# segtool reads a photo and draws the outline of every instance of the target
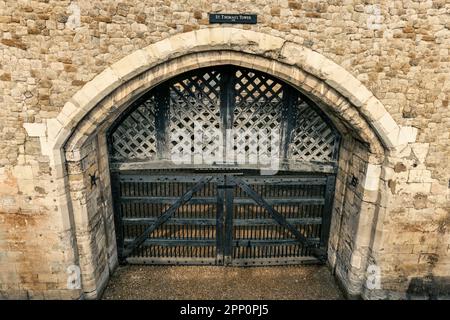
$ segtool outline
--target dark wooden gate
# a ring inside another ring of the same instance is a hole
[[[301,93],[279,80],[264,73],[232,66],[202,69],[182,75],[156,87],[137,100],[110,130],[110,164],[119,255],[122,262],[153,264],[267,265],[324,262],[326,255],[340,136],[332,124],[317,106]],[[234,141],[234,150],[245,156],[258,149],[256,139],[271,139],[257,133],[264,130],[276,132],[279,138],[265,152],[270,154],[258,154],[257,161],[238,162],[222,145]],[[174,163],[172,158],[181,154],[194,160],[196,148],[222,160],[205,163],[192,162]],[[222,140],[209,137],[199,143],[192,138],[196,129],[193,123],[200,124],[201,131],[221,130],[226,138]],[[274,151],[279,161],[274,175],[261,175],[260,170],[265,166],[258,161],[264,157],[273,157]],[[238,129],[232,136],[225,133],[228,129]]]
[[[219,264],[234,265],[297,264],[323,261],[326,253],[334,182],[334,175],[303,175],[283,173],[273,176],[265,176],[237,173],[209,173],[182,172],[164,173],[159,172],[131,173],[122,172],[114,174],[114,195],[116,206],[116,221],[120,256],[127,261],[133,263],[158,264]]]

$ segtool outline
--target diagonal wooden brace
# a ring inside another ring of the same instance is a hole
[[[133,253],[139,246],[143,244],[150,234],[156,229],[172,217],[176,210],[187,202],[192,198],[193,194],[197,192],[202,189],[205,185],[214,178],[211,176],[206,176],[201,179],[196,185],[185,193],[174,203],[158,217],[156,221],[151,225],[139,236],[135,239],[125,248],[124,247],[123,256],[126,257]]]
[[[312,247],[313,255],[322,261],[325,255],[322,249],[316,248],[314,243],[310,241],[298,231],[295,227],[288,223],[282,214],[281,214],[270,205],[256,192],[246,183],[242,179],[235,177],[230,177],[233,181],[259,205],[266,209],[276,222],[290,231],[295,237],[299,242],[308,247]]]

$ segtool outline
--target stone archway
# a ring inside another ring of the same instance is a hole
[[[350,294],[363,294],[367,261],[376,259],[377,241],[381,235],[377,227],[381,220],[386,196],[384,177],[385,155],[398,146],[415,140],[415,129],[408,127],[399,127],[382,105],[359,81],[341,67],[316,52],[280,38],[256,32],[232,28],[213,28],[175,35],[137,51],[115,63],[89,82],[68,101],[56,119],[50,119],[37,135],[41,137],[42,152],[50,157],[51,163],[56,170],[56,182],[58,186],[58,208],[65,228],[72,231],[73,237],[74,263],[81,266],[83,290],[87,297],[96,297],[105,285],[110,273],[117,263],[109,185],[108,164],[105,134],[111,123],[138,97],[157,84],[180,73],[202,67],[225,64],[233,64],[265,72],[280,78],[301,91],[317,103],[348,139],[343,144],[334,209],[337,213],[333,219],[329,250],[329,264],[335,268],[336,274]],[[346,211],[357,210],[358,218],[345,216]],[[347,247],[342,239],[343,232],[351,241],[351,246]],[[349,187],[349,179],[357,182]]]

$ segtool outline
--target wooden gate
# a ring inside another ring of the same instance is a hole
[[[326,251],[330,222],[340,136],[332,124],[317,106],[301,93],[279,80],[261,72],[232,66],[195,70],[168,81],[149,91],[134,103],[117,121],[110,131],[110,164],[119,255],[122,262],[153,264],[195,264],[242,265],[292,264],[322,262],[326,259]],[[260,175],[260,169],[267,169],[265,160],[277,157],[277,166],[272,175]],[[204,133],[222,132],[222,139],[211,133],[199,141],[194,138],[197,129]],[[237,154],[246,161],[238,161]],[[177,163],[174,158],[184,160]]]
[[[121,172],[114,175],[114,197],[116,205],[116,221],[120,256],[131,263],[162,264],[217,264],[240,265],[293,264],[323,261],[326,253],[334,182],[334,176],[295,175],[282,173],[274,176],[265,176],[237,173],[215,173],[175,172],[170,174],[158,172],[130,173]]]

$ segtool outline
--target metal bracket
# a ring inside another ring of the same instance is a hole
[[[90,183],[91,189],[95,186],[97,186],[97,180],[99,179],[96,175],[96,173],[92,174],[93,175],[89,174],[90,179]]]
[[[352,187],[357,187],[359,180],[358,182],[358,178],[353,175],[352,175],[351,179],[350,184]]]

